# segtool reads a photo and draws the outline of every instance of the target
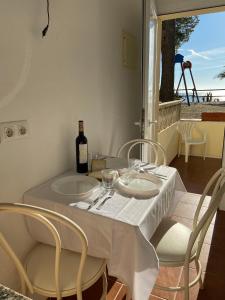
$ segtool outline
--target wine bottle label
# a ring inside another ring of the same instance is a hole
[[[87,144],[80,144],[79,147],[79,163],[87,163],[88,159],[87,152]]]

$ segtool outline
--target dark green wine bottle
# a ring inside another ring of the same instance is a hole
[[[84,134],[84,126],[83,121],[79,121],[79,134],[76,139],[76,164],[77,172],[80,173],[87,173],[88,171],[88,141]]]

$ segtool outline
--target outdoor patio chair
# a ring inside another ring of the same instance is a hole
[[[13,260],[20,277],[22,293],[25,294],[27,288],[31,294],[35,293],[47,297],[57,297],[57,300],[76,294],[78,300],[82,300],[82,292],[94,284],[101,276],[103,279],[103,292],[100,300],[105,300],[107,292],[106,265],[105,259],[98,258],[87,256],[88,241],[84,232],[77,224],[68,218],[56,212],[42,208],[25,204],[13,203],[0,203],[0,213],[8,213],[18,214],[30,217],[38,221],[48,229],[53,242],[54,246],[49,245],[37,242],[36,244],[27,255],[22,263],[0,231],[0,246],[9,256]],[[61,240],[59,232],[55,225],[65,226],[74,233],[74,237],[80,246],[81,254],[61,248]]]
[[[202,145],[203,149],[203,157],[205,160],[206,148],[207,138],[206,133],[201,130],[196,126],[196,122],[185,122],[181,121],[177,127],[177,131],[178,131],[180,135],[179,140],[178,157],[180,156],[181,152],[182,144],[186,145],[185,146],[185,161],[187,164],[191,145],[192,146],[197,145]],[[197,131],[199,138],[193,138],[193,130]]]
[[[165,151],[161,144],[157,142],[153,141],[149,139],[134,139],[125,143],[118,149],[117,153],[117,157],[120,157],[122,153],[123,150],[125,150],[125,148],[129,146],[128,150],[127,151],[127,159],[129,160],[131,152],[131,151],[136,145],[141,144],[147,144],[153,150],[154,154],[154,158],[155,158],[153,163],[156,165],[157,165],[161,164],[161,160],[162,160],[162,164],[165,165],[167,164],[167,160]]]
[[[194,217],[193,224],[191,229],[182,224],[177,222],[171,218],[165,218],[160,224],[150,242],[152,243],[155,248],[159,261],[159,265],[165,267],[177,267],[184,266],[184,286],[168,287],[156,284],[155,288],[167,291],[184,291],[185,300],[189,300],[189,288],[198,283],[199,281],[201,289],[204,286],[201,278],[202,270],[199,258],[204,239],[210,224],[214,216],[225,191],[225,168],[220,168],[212,177],[207,184],[199,201]],[[213,185],[214,187],[210,203],[202,217],[201,212],[202,205],[209,190]],[[192,261],[195,263],[197,274],[196,278],[191,283],[189,279],[189,265]]]

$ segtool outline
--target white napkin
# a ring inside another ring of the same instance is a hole
[[[82,201],[81,201],[74,203],[70,203],[69,206],[76,207],[78,207],[80,209],[84,209],[84,210],[88,209],[88,208],[90,205],[90,203]]]

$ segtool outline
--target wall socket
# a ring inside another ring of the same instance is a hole
[[[12,141],[16,139],[18,139],[25,138],[29,136],[29,130],[28,123],[26,120],[22,120],[20,121],[2,122],[0,124],[0,142]]]

